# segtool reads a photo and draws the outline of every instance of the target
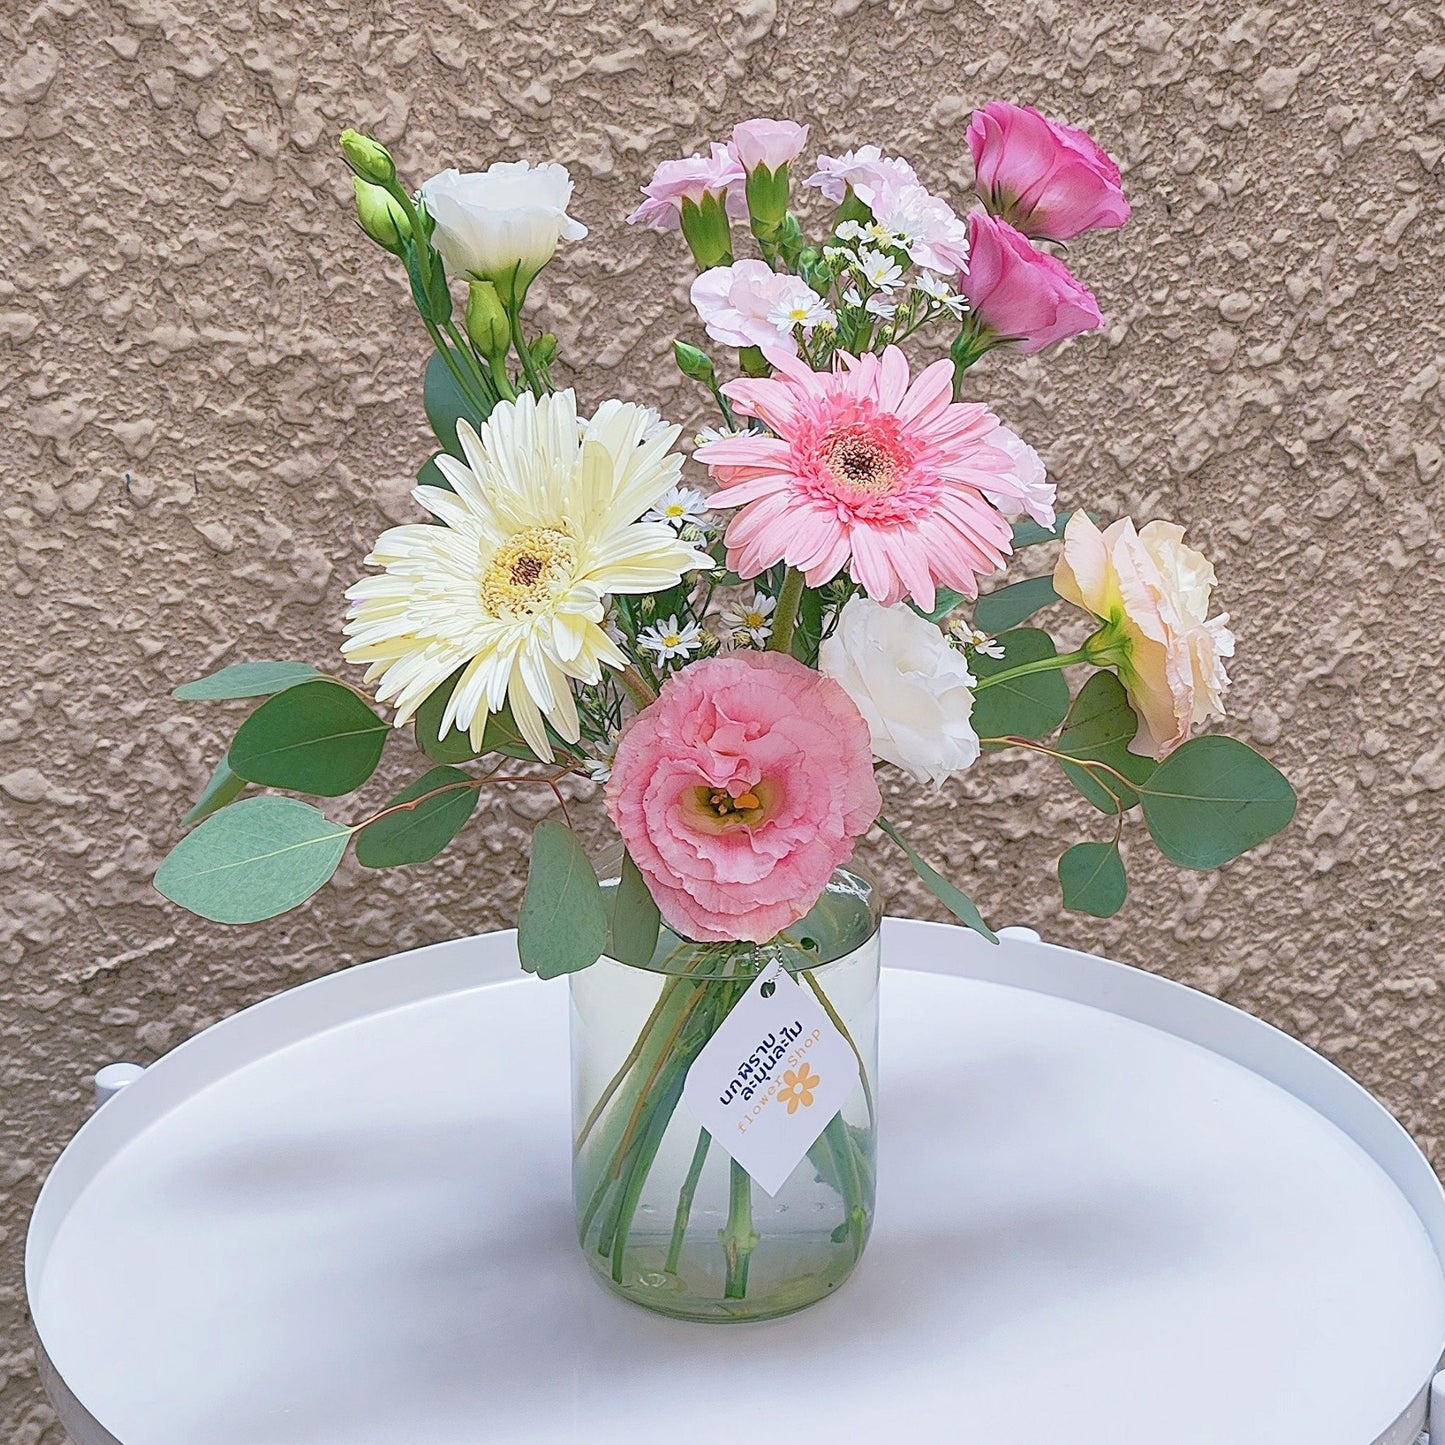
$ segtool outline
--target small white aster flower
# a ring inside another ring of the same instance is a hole
[[[839,240],[847,241],[851,240],[862,241],[868,239],[868,234],[858,221],[850,219],[845,221],[838,226],[835,233]]]
[[[771,618],[776,606],[775,599],[756,592],[750,602],[736,603],[725,609],[722,615],[723,624],[736,641],[746,640],[753,645],[760,647],[768,640],[772,633]]]
[[[600,742],[594,745],[594,755],[584,758],[583,762],[592,781],[603,784],[610,779],[615,760],[616,751],[620,734],[618,730],[611,729],[605,742]]]
[[[693,438],[694,446],[699,447],[717,441],[732,439],[750,434],[750,429],[746,427],[733,428],[729,427],[702,427]]]
[[[961,619],[951,622],[948,630],[957,643],[966,650],[997,660],[1004,659],[1004,650],[1003,645],[990,635]]]
[[[865,281],[874,289],[890,293],[901,283],[902,267],[885,252],[865,248],[859,252],[858,268]]]
[[[896,315],[898,308],[898,303],[887,299],[882,293],[870,297],[865,304],[865,311],[881,319],[887,320],[892,318]]]
[[[856,308],[863,306],[863,300],[861,294],[856,287],[849,287],[843,294],[843,301],[848,305]]]
[[[643,410],[643,419],[642,442],[648,442],[672,429],[656,408],[647,405]]]
[[[656,654],[659,662],[665,662],[677,658],[686,659],[702,642],[701,627],[696,623],[691,621],[681,625],[677,616],[673,615],[660,624],[643,629],[639,634],[638,641],[640,645]]]
[[[952,293],[946,280],[934,272],[922,271],[915,283],[916,289],[923,294],[932,302],[942,307],[955,316],[961,316],[966,304],[966,299],[960,295]]]
[[[801,327],[806,333],[821,325],[830,327],[835,321],[834,315],[821,298],[810,291],[806,295],[800,290],[795,294],[786,296],[769,312],[768,321],[782,332],[791,333],[795,327]]]
[[[680,534],[689,524],[700,529],[704,524],[703,519],[708,510],[708,502],[704,495],[691,487],[676,486],[665,492],[645,515],[646,520],[667,522]]]

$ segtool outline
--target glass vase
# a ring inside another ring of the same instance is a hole
[[[865,1248],[874,1212],[880,900],[871,879],[854,867],[839,869],[807,918],[770,943],[692,943],[663,928],[650,965],[631,965],[605,958],[570,979],[574,1152],[573,1179],[579,1241],[588,1264],[612,1290],[644,1306],[680,1318],[719,1321],[763,1320],[796,1311],[828,1295],[850,1275]],[[690,1064],[761,971],[778,960],[818,1001],[858,1056],[860,1082],[776,1194],[769,1197],[711,1138],[680,1100]]]

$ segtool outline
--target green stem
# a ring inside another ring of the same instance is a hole
[[[870,1129],[876,1126],[875,1106],[867,1070],[861,1052],[843,1020],[810,970],[803,970],[800,975],[805,979],[833,1024],[844,1038],[854,1053],[859,1066],[859,1075],[867,1109]]]
[[[487,398],[487,411],[493,405],[496,399],[490,395],[492,388],[491,380],[487,372],[483,370],[471,346],[462,335],[454,322],[449,320],[445,324],[446,333],[451,339],[459,355],[466,360],[468,372],[473,376],[475,384],[480,393]]]
[[[611,1242],[611,1274],[615,1283],[622,1284],[625,1257],[633,1220],[648,1176],[682,1093],[688,1070],[698,1050],[694,1049],[680,1054],[663,1087],[654,1097],[647,1122],[623,1187]]]
[[[867,1209],[863,1199],[862,1182],[845,1120],[840,1111],[829,1123],[824,1133],[841,1184],[845,1215],[844,1222],[854,1241],[855,1258],[860,1257],[866,1241]]]
[[[797,617],[805,587],[804,573],[794,568],[788,567],[778,596],[774,614],[772,632],[768,642],[768,650],[786,653],[790,652]]]
[[[706,1130],[700,1130],[697,1144],[686,1176],[679,1193],[677,1209],[664,1269],[666,1273],[676,1275],[684,1239],[701,1173],[710,1148],[711,1137]]]
[[[523,337],[520,314],[520,300],[508,308],[513,344],[521,362],[531,391],[539,397],[548,394],[549,390],[539,372]]]
[[[724,1299],[741,1299],[746,1297],[750,1259],[759,1239],[753,1227],[751,1207],[751,1178],[737,1160],[731,1160],[730,1168],[729,1210],[725,1226],[720,1233],[726,1260]]]
[[[632,697],[639,710],[644,709],[657,699],[658,694],[642,675],[634,664],[619,670],[618,676]]]
[[[1072,652],[1048,657],[990,674],[979,679],[975,687],[975,692],[1026,675],[1057,669],[1090,661],[1090,652],[1086,646]]]

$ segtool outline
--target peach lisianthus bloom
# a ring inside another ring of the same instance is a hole
[[[1184,543],[1182,527],[1156,520],[1136,531],[1130,518],[1120,519],[1101,532],[1085,512],[1074,512],[1065,530],[1063,551],[1055,569],[1054,586],[1060,595],[1088,611],[1105,623],[1085,647],[1091,659],[1116,669],[1141,724],[1130,750],[1162,759],[1191,737],[1194,727],[1224,714],[1223,694],[1229,683],[1223,660],[1233,655],[1235,639],[1227,627],[1228,615],[1207,616],[1216,573],[1202,553]]]
[[[739,415],[761,418],[773,434],[753,432],[706,444],[695,453],[721,484],[711,499],[712,508],[741,508],[726,531],[729,568],[749,579],[781,561],[804,572],[808,586],[822,586],[847,568],[873,599],[889,607],[906,597],[932,611],[938,584],[977,597],[979,577],[997,572],[1011,550],[1011,527],[999,507],[1009,502],[1032,513],[1042,505],[1036,455],[1026,460],[995,415],[981,404],[952,402],[953,369],[950,361],[937,361],[912,380],[902,351],[891,345],[879,356],[838,354],[833,371],[814,372],[798,359],[771,349],[766,352],[777,376],[734,380],[723,387]]]
[[[623,729],[606,792],[606,807],[670,928],[693,941],[768,941],[807,914],[882,807],[874,775],[868,725],[842,687],[790,657],[771,653],[733,653],[696,662],[668,678],[658,698]]]

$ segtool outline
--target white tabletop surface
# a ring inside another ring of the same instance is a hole
[[[104,1107],[62,1159],[35,1214],[27,1268],[34,1319],[82,1445],[84,1411],[123,1445],[470,1445],[516,1442],[964,1441],[976,1445],[1358,1445],[1402,1438],[1445,1342],[1445,1207],[1423,1161],[1376,1105],[1315,1055],[1250,1019],[1174,984],[1068,951],[1015,941],[994,952],[952,928],[890,922],[885,942],[878,1226],[856,1277],[822,1305],[769,1325],[678,1324],[609,1295],[577,1256],[570,1203],[566,986],[516,977],[512,935],[457,942],[344,972],[250,1010],[171,1054]]]

